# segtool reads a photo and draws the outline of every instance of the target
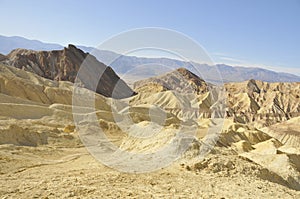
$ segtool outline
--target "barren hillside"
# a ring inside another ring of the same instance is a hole
[[[251,197],[268,198],[298,198],[300,189],[299,168],[299,146],[293,140],[297,140],[297,117],[267,128],[257,129],[253,123],[239,123],[231,116],[224,120],[220,118],[210,119],[192,111],[205,105],[208,111],[212,107],[209,95],[205,90],[207,86],[203,81],[197,80],[190,84],[197,92],[187,94],[175,89],[141,89],[138,95],[123,99],[114,99],[93,93],[85,88],[81,91],[95,95],[94,108],[89,105],[88,94],[78,107],[72,107],[73,83],[65,81],[53,81],[14,67],[0,65],[0,169],[1,181],[0,196],[11,198],[45,197],[50,198],[76,198],[81,197],[104,198],[146,198],[150,197],[161,198],[169,197],[176,198],[247,198]],[[258,89],[248,83],[225,85],[235,100],[235,104],[240,104],[238,109],[232,105],[236,115],[238,111],[251,110],[250,98],[257,100],[261,108],[265,104],[258,99],[277,99],[275,94],[284,96],[282,100],[267,106],[265,110],[273,110],[275,106],[282,106],[284,111],[292,110],[297,112],[298,89],[292,90],[299,84],[273,84],[259,83]],[[114,168],[106,167],[86,150],[97,149],[107,142],[90,131],[97,124],[102,129],[110,143],[127,152],[125,156],[119,151],[112,152],[110,157],[103,157],[107,164]],[[180,158],[161,168],[159,164],[178,154],[185,146],[187,150]],[[84,147],[86,136],[94,136],[91,142],[99,145]],[[285,134],[291,134],[288,140],[277,131],[285,127]],[[163,149],[159,156],[137,156],[137,154],[150,154],[158,152]],[[94,113],[97,120],[89,124],[89,119]],[[247,93],[245,98],[238,98],[239,92]],[[83,118],[81,122],[75,125],[74,118]],[[113,168],[129,171],[132,173],[121,172]],[[220,132],[211,131],[220,127]],[[217,141],[215,145],[209,141]],[[139,170],[142,174],[134,174]],[[144,174],[154,168],[159,168]],[[153,161],[160,157],[160,161]],[[130,164],[125,164],[128,159]]]

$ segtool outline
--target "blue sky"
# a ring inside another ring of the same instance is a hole
[[[184,33],[195,40],[203,46],[216,63],[225,63],[234,65],[257,66],[284,72],[290,72],[300,75],[300,0],[205,0],[185,1],[167,0],[163,1],[149,0],[117,0],[96,1],[46,0],[42,1],[34,0],[0,0],[0,20],[1,28],[0,35],[11,36],[21,36],[31,39],[37,39],[45,42],[58,43],[64,45],[71,43],[89,46],[96,46],[112,36],[126,30],[145,27],[159,27],[171,29]]]

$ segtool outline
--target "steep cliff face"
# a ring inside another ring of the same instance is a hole
[[[94,57],[86,53],[72,45],[70,45],[62,50],[44,51],[37,51],[22,49],[18,49],[14,50],[5,57],[1,58],[2,62],[3,63],[28,71],[32,72],[46,78],[53,80],[74,82],[81,66],[84,65],[86,69],[79,78],[84,87],[95,90],[98,93],[107,97],[122,98],[132,96],[133,92],[125,82],[119,78],[117,74],[109,67],[100,62]]]

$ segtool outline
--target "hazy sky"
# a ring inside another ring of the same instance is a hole
[[[203,46],[216,63],[225,63],[233,65],[258,66],[280,71],[293,72],[300,75],[300,0],[203,0],[188,1],[162,0],[158,1],[152,0],[108,0],[104,1],[48,0],[41,1],[37,0],[0,0],[0,20],[1,28],[0,35],[11,36],[22,36],[27,38],[65,45],[69,43],[91,46],[96,46],[110,37],[123,31],[135,28],[148,27],[159,27],[171,29],[181,32],[191,37]]]

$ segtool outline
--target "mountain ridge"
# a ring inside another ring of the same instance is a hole
[[[58,44],[48,43],[42,42],[38,40],[33,40],[27,39],[23,37],[17,36],[4,36],[0,35],[0,53],[5,54],[5,55],[12,51],[13,49],[22,48],[34,50],[60,50],[64,48],[63,46]]]
[[[256,67],[232,66],[225,64],[216,64],[214,65],[202,64],[191,62],[186,62],[169,58],[149,58],[132,56],[128,56],[122,55],[109,51],[105,51],[93,48],[83,48],[88,52],[92,54],[100,61],[111,66],[119,75],[125,74],[142,65],[165,66],[170,70],[166,70],[162,67],[163,73],[156,73],[155,68],[152,70],[147,70],[147,72],[153,76],[157,76],[166,72],[170,72],[178,68],[186,68],[196,74],[201,76],[201,78],[208,82],[218,84],[222,83],[237,82],[241,82],[246,81],[252,79],[256,79],[261,81],[272,82],[300,82],[300,76],[288,73],[274,71],[262,68]],[[146,74],[140,73],[139,75],[147,78],[152,76]],[[220,71],[220,76],[216,78],[216,70]],[[108,53],[106,52],[111,52],[110,56],[111,57],[107,58]],[[196,66],[197,70],[194,70]]]
[[[211,70],[211,66],[206,64],[190,63],[167,58],[146,58],[142,57],[126,56],[118,54],[117,53],[105,50],[99,50],[93,47],[88,47],[80,45],[75,45],[84,51],[92,54],[101,62],[112,67],[117,74],[122,75],[127,73],[136,67],[147,64],[158,65],[164,65],[170,67],[172,70],[175,69],[184,67],[197,74],[198,74],[199,70],[202,74],[202,78],[209,82],[217,84],[231,82],[241,82],[253,79],[269,82],[300,82],[300,77],[291,73],[277,72],[257,67],[232,66],[225,64],[216,64],[217,69],[220,71],[221,77],[216,77],[215,70]],[[0,53],[6,54],[16,48],[23,48],[35,50],[46,50],[63,49],[64,47],[58,44],[54,44],[44,43],[37,40],[31,40],[21,37],[10,37],[0,36]],[[138,76],[145,78],[158,75],[157,69],[140,72]],[[194,66],[198,68],[198,71],[193,70]],[[112,63],[109,63],[116,58],[119,58]],[[163,69],[163,72],[171,72],[171,70],[167,71]],[[0,61],[4,57],[0,56]]]

